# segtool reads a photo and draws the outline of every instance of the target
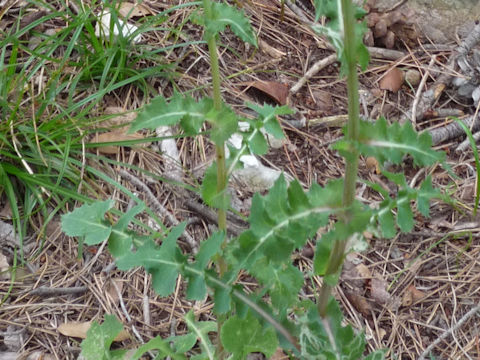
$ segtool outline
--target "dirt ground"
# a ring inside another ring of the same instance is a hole
[[[439,166],[427,170],[437,187],[451,195],[454,204],[438,201],[431,204],[431,219],[416,215],[417,224],[411,234],[400,234],[391,241],[368,235],[369,248],[365,252],[349,254],[341,280],[334,293],[343,308],[347,321],[365,332],[369,350],[388,348],[387,359],[417,359],[438,337],[447,335],[432,349],[436,359],[474,359],[480,357],[480,344],[477,313],[467,314],[480,303],[479,232],[479,223],[472,216],[475,199],[475,161],[470,148],[459,153],[453,150],[464,138],[457,138],[436,146],[446,152],[451,174]],[[105,248],[86,248],[82,259],[78,259],[78,241],[62,234],[58,219],[53,219],[47,229],[48,236],[41,252],[13,284],[8,280],[0,281],[0,296],[9,295],[0,308],[0,328],[4,339],[0,351],[6,353],[12,349],[6,338],[20,345],[19,359],[76,359],[80,351],[79,338],[61,335],[56,328],[65,322],[101,320],[106,313],[115,314],[134,335],[121,346],[134,346],[157,335],[166,337],[184,332],[183,316],[192,308],[201,319],[211,319],[211,300],[193,303],[184,300],[184,286],[179,281],[175,294],[167,298],[159,298],[151,288],[151,278],[140,269],[125,273],[116,269]],[[326,41],[317,35],[287,7],[282,20],[280,4],[272,0],[252,0],[243,5],[258,35],[259,49],[246,46],[228,31],[221,37],[220,60],[223,79],[223,97],[237,112],[248,115],[244,102],[276,102],[250,85],[254,82],[268,81],[292,88],[314,63],[333,53]],[[344,160],[329,145],[342,136],[341,121],[327,123],[328,117],[347,114],[346,82],[338,78],[339,66],[334,61],[312,77],[294,94],[289,94],[289,104],[297,114],[281,120],[287,140],[280,148],[271,150],[262,160],[266,165],[282,170],[301,181],[306,187],[315,182],[323,184],[330,179],[343,176]],[[392,67],[417,70],[423,77],[434,54],[439,63],[446,64],[457,44],[446,45],[439,50],[418,52],[428,41],[421,33],[408,43],[400,37],[393,46],[397,58],[373,56],[367,70],[360,75],[361,88],[367,98],[362,109],[374,118],[382,114],[392,121],[400,121],[412,106],[419,87],[405,84],[396,93],[379,89],[380,79]],[[187,52],[177,49],[165,56],[165,61],[177,63],[177,90],[202,94],[201,87],[209,82],[208,53],[204,44],[194,44]],[[139,176],[156,198],[179,220],[192,219],[188,229],[193,238],[202,238],[211,223],[185,204],[184,193],[167,183],[155,182]],[[184,181],[195,183],[199,170],[213,157],[213,147],[204,137],[197,140],[181,139],[177,142],[184,168],[191,170],[191,178]],[[164,158],[151,148],[135,149],[124,147],[110,157],[161,175],[165,173]],[[137,108],[142,102],[140,92],[133,86],[105,96],[104,106],[117,106],[129,110]],[[473,115],[475,108],[470,101],[456,99],[454,90],[450,89],[437,101],[438,108],[451,107]],[[361,158],[360,178],[388,185],[388,181],[375,171],[375,165]],[[99,164],[103,171],[142,196],[142,190],[126,177],[118,175],[119,167],[107,164]],[[312,242],[297,255],[296,263],[303,272],[312,269]],[[407,161],[402,165],[408,180],[413,186],[426,175]],[[174,40],[157,32],[146,33],[146,41],[153,46],[168,46]],[[102,186],[105,197],[112,197],[126,208],[130,201],[105,182]],[[187,18],[192,8],[184,8],[169,14],[167,24],[176,26]],[[432,117],[416,123],[417,130],[443,126],[446,117]],[[190,41],[202,39],[199,27],[187,21],[181,29]],[[171,82],[152,80],[151,86],[168,97],[174,92]],[[378,195],[359,184],[358,196],[367,203],[378,202]],[[251,193],[234,186],[238,200],[248,203]],[[43,293],[36,290],[43,287],[63,289],[75,288],[75,292]],[[425,91],[433,86],[438,74],[426,76]],[[163,8],[152,1],[144,1],[154,14]],[[34,227],[29,241],[36,241]],[[312,288],[305,288],[307,294],[313,294]],[[5,246],[4,253],[12,255]],[[101,105],[96,111],[102,113]]]

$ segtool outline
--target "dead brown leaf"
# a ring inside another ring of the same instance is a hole
[[[383,305],[387,304],[391,297],[391,296],[386,289],[388,285],[385,280],[377,277],[371,279],[370,284],[370,290],[371,298],[377,303],[381,305]]]
[[[260,39],[259,38],[258,43],[260,49],[271,57],[275,59],[279,59],[285,57],[286,53],[268,44],[266,41]]]
[[[359,264],[355,267],[357,272],[358,272],[359,276],[360,277],[364,279],[370,279],[372,276],[372,274],[370,270],[365,264],[361,263],[362,264]]]
[[[91,320],[90,322],[70,322],[64,323],[58,326],[57,331],[61,334],[65,336],[78,338],[85,339],[88,331],[92,324]],[[126,340],[130,338],[130,334],[126,330],[122,330],[115,338],[114,341],[122,341]]]
[[[129,124],[136,118],[137,114],[136,112],[125,112],[124,108],[113,106],[108,106],[104,111],[104,115],[116,115],[101,122],[101,126],[106,128],[124,126]]]
[[[327,91],[321,90],[314,90],[313,93],[313,97],[316,104],[316,109],[321,110],[326,112],[331,110],[333,107],[333,101],[331,93]]]
[[[405,291],[402,298],[402,306],[407,307],[411,306],[414,303],[423,299],[426,295],[425,293],[417,289],[416,288],[412,283]]]
[[[133,17],[138,17],[147,16],[152,14],[151,10],[146,6],[143,4],[139,4],[127,2],[122,2],[120,5],[119,10],[119,14],[123,16],[123,17],[127,19]]]
[[[252,87],[264,93],[280,105],[286,105],[289,92],[288,85],[273,81],[254,81],[249,83],[248,82],[248,87]]]
[[[90,328],[92,323],[90,322],[69,322],[61,324],[57,327],[57,331],[61,334],[65,336],[85,339],[86,337],[87,332]]]
[[[403,83],[404,79],[404,72],[398,68],[394,67],[386,72],[379,82],[379,88],[383,90],[387,90],[396,93],[401,87]]]
[[[372,309],[370,304],[366,298],[357,294],[353,292],[345,292],[345,294],[352,306],[366,318],[371,316],[371,313]]]
[[[113,303],[118,304],[119,300],[119,294],[121,294],[123,289],[123,281],[124,280],[116,278],[118,279],[110,279],[106,285],[105,290],[107,294],[107,295],[111,300]]]
[[[128,134],[126,132],[118,130],[114,131],[106,132],[107,133],[96,134],[94,138],[89,142],[92,143],[119,142],[124,141],[141,139],[144,138],[140,133]],[[118,154],[120,147],[115,145],[110,146],[103,146],[97,148],[98,152],[104,154]]]

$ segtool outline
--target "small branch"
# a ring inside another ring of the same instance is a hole
[[[480,311],[480,304],[476,306],[468,312],[451,328],[446,331],[440,336],[432,343],[426,348],[419,358],[419,360],[425,360],[425,359],[430,353],[434,348],[436,346],[442,341],[452,334],[458,329],[469,319],[473,316],[479,311]]]
[[[303,85],[311,78],[317,74],[320,71],[327,66],[334,63],[337,59],[337,56],[335,52],[327,57],[320,60],[315,63],[295,85],[291,87],[290,92],[292,95],[298,92]]]
[[[433,145],[437,145],[442,142],[452,139],[464,134],[464,132],[460,125],[456,122],[452,122],[442,127],[428,130],[432,138]],[[460,119],[469,127],[471,127],[473,120],[473,116],[466,117],[468,118]],[[475,121],[473,125],[472,131],[477,131],[480,127],[479,121]]]
[[[418,104],[420,100],[423,89],[425,86],[427,79],[429,75],[429,69],[432,67],[436,60],[436,55],[433,55],[429,63],[428,67],[423,76],[417,90],[412,106],[412,116],[411,121],[414,127],[416,127],[416,113]]]
[[[207,221],[218,225],[217,218],[217,214],[211,209],[202,204],[199,203],[193,200],[188,200],[183,204],[190,210],[195,212]],[[227,232],[234,236],[238,236],[246,229],[247,225],[245,223],[245,229],[231,221],[230,221],[228,225]],[[236,222],[240,222],[240,218],[230,219]],[[227,218],[231,218],[231,214],[227,214]]]
[[[468,136],[463,142],[459,144],[455,150],[455,152],[459,153],[463,152],[470,146],[470,142],[468,138]],[[472,134],[474,140],[477,141],[480,139],[480,132],[475,132],[477,133]]]
[[[29,292],[29,295],[35,296],[48,297],[67,295],[77,294],[81,294],[87,291],[87,287],[85,286],[74,287],[64,288],[53,288],[42,286],[41,286]]]

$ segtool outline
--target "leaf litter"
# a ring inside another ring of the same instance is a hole
[[[373,236],[369,240],[369,249],[357,257],[362,261],[348,277],[344,271],[336,293],[343,305],[347,320],[367,334],[369,349],[390,348],[389,357],[418,358],[422,351],[479,302],[480,272],[478,234],[475,228],[455,233],[451,231],[456,224],[468,221],[468,216],[454,211],[448,204],[436,203],[432,205],[432,219],[418,217],[419,224],[411,234],[402,234],[390,241]],[[45,359],[55,353],[59,359],[77,359],[78,350],[71,346],[71,338],[57,334],[59,324],[85,324],[108,313],[125,320],[125,313],[119,304],[123,302],[133,322],[122,321],[125,327],[135,326],[144,340],[157,335],[166,337],[185,333],[184,315],[192,308],[200,319],[210,319],[212,304],[209,299],[192,303],[185,301],[185,290],[180,283],[175,284],[175,296],[161,298],[153,292],[150,277],[140,270],[125,272],[117,271],[107,251],[100,246],[95,253],[84,251],[80,259],[77,241],[51,229],[43,247],[31,262],[29,270],[34,274],[14,283],[0,314],[3,332],[12,321],[28,331],[21,352],[33,354],[39,347],[45,350]],[[260,51],[254,52],[228,32],[222,39],[235,53],[227,51],[221,53],[224,99],[246,117],[250,115],[242,103],[255,100],[244,91],[244,83],[265,83],[286,84],[291,88],[313,63],[331,54],[325,41],[318,38],[288,10],[283,21],[279,21],[280,7],[278,3],[265,0],[244,5],[258,33]],[[296,128],[293,124],[303,116],[307,123],[323,116],[340,116],[347,112],[346,84],[337,79],[338,68],[332,63],[324,68],[291,97],[291,105],[298,113],[282,119],[288,143],[261,158],[264,164],[284,171],[307,185],[317,182],[323,185],[328,179],[342,177],[343,165],[338,156],[327,146],[342,135],[340,130],[316,125],[306,128]],[[196,43],[190,51],[177,48],[165,53],[163,60],[176,66],[178,91],[199,94],[198,88],[208,82],[207,52],[205,46]],[[453,174],[438,168],[431,169],[434,183],[445,190],[451,181],[457,185],[452,196],[466,209],[471,209],[475,196],[473,191],[462,191],[464,186],[471,186],[474,175],[471,150],[458,154],[450,153],[448,159]],[[213,156],[213,146],[201,137],[196,140],[180,138],[177,142],[187,185],[196,185],[197,176]],[[135,171],[128,167],[129,171],[147,186],[171,214],[180,219],[189,218],[181,204],[194,195],[169,183]],[[145,148],[126,147],[121,153],[118,149],[107,155],[168,180],[167,163],[160,153]],[[439,358],[478,357],[475,322],[473,318],[456,331],[454,344],[448,339],[434,349]],[[400,118],[403,110],[409,108],[415,93],[402,83],[396,94],[385,93],[365,105],[368,110],[375,106],[381,115],[390,104],[389,117]],[[104,105],[91,112],[94,118],[122,112],[109,110],[108,106],[136,110],[142,102],[142,92],[134,86],[104,96]],[[398,64],[391,61],[374,60],[360,79],[363,88],[374,93],[379,76]],[[182,21],[194,11],[187,7],[167,14],[166,24],[173,27],[182,24],[186,40],[200,40],[199,27]],[[165,5],[151,2],[140,5],[122,5],[124,14],[133,25],[141,18],[165,10]],[[41,286],[63,288],[87,286],[88,292],[49,298],[28,295],[29,291]],[[95,180],[105,198],[113,198],[121,210],[126,210],[131,200],[105,181]],[[159,31],[144,33],[142,41],[153,47],[174,46],[176,40]],[[209,224],[201,214],[190,214],[193,223],[187,229],[194,238],[203,239]],[[0,22],[1,30],[13,25],[19,6],[31,6],[31,11],[38,11],[34,4],[9,4]],[[403,60],[401,65],[424,71],[429,61],[428,56],[412,54]],[[376,164],[367,166],[360,162],[360,177],[371,181],[382,176],[376,173]],[[159,88],[167,96],[173,95],[172,85],[160,79],[150,79],[152,88]],[[295,264],[305,273],[313,268],[312,258],[299,254]],[[235,201],[247,204],[252,193],[240,187],[233,189]],[[378,193],[366,189],[360,197],[373,206],[383,199]],[[101,274],[125,285],[117,292],[96,279]],[[98,169],[115,178],[117,165],[94,163]],[[414,183],[420,175],[408,162],[403,165],[408,179]],[[123,120],[99,123],[109,133],[124,124]],[[312,295],[321,279],[315,278],[304,289],[305,294]],[[7,278],[0,283],[0,295],[6,295],[11,282]],[[417,124],[420,130],[444,121],[434,119]],[[41,231],[42,221],[40,217],[31,220],[37,232]],[[5,264],[13,265],[11,252],[4,250]],[[136,193],[136,187],[123,178],[122,185]],[[331,96],[321,95],[326,105],[317,108],[318,98],[323,91]],[[381,178],[388,190],[396,191],[388,179]],[[255,290],[247,277],[239,281]],[[59,28],[61,22],[52,20],[49,26]],[[8,242],[2,242],[2,249],[12,249]],[[401,299],[401,303],[391,308],[392,300]],[[448,49],[437,53],[447,59]],[[54,6],[62,6],[54,1],[49,1]]]

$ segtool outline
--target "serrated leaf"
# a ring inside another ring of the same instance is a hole
[[[85,237],[85,243],[89,245],[93,245],[101,243],[107,239],[110,235],[112,228],[110,224],[104,220],[105,213],[115,205],[113,199],[100,202],[96,202],[90,205],[84,205],[70,213],[61,216],[61,222],[62,230],[69,236],[80,236]]]
[[[255,131],[249,139],[248,145],[253,154],[259,155],[263,155],[267,153],[268,151],[268,144],[263,134],[259,131]]]
[[[230,289],[227,289],[223,287],[220,287],[216,286],[210,282],[210,286],[215,289],[214,296],[214,309],[213,309],[216,314],[224,314],[231,310],[231,294]]]
[[[204,276],[203,275],[203,271],[207,266],[212,257],[220,251],[222,242],[223,244],[225,237],[224,232],[216,232],[201,244],[200,248],[196,256],[196,261],[191,266],[192,269],[198,270],[198,274],[192,271],[187,272],[187,277],[189,282],[187,290],[187,299],[192,300],[202,300],[205,298],[207,290]],[[199,275],[200,272],[202,275]]]
[[[257,47],[257,42],[255,33],[248,19],[243,12],[234,7],[227,4],[226,3],[212,2],[211,12],[212,17],[205,20],[204,26],[206,27],[207,36],[214,36],[220,32],[224,31],[227,26],[242,40],[251,44]]]
[[[259,119],[263,124],[266,131],[278,139],[283,139],[284,135],[283,131],[277,119],[277,116],[282,115],[292,114],[294,112],[287,106],[272,106],[268,104],[261,106],[251,103],[247,103],[248,107],[258,113]]]
[[[87,360],[95,360],[108,359],[109,357],[110,347],[118,333],[122,332],[123,326],[113,315],[105,315],[105,319],[102,325],[100,325],[95,321],[87,333],[87,338],[82,342],[81,346],[82,350],[81,355]]]
[[[388,239],[393,237],[397,234],[394,217],[391,210],[387,207],[387,208],[380,210],[378,218],[380,225],[383,238],[384,237]]]
[[[223,106],[221,111],[217,111],[213,109],[207,114],[207,118],[212,127],[211,132],[211,138],[213,142],[217,145],[221,146],[237,131],[238,127],[238,121],[237,116],[228,106],[224,105]]]
[[[166,356],[170,356],[173,360],[185,360],[186,358],[181,351],[174,352],[167,341],[162,339],[160,336],[158,336],[148,341],[146,344],[139,347],[132,357],[128,360],[138,360],[146,353],[153,350],[157,350],[159,353],[157,357],[160,359],[164,359]],[[191,335],[189,334],[184,336]]]
[[[208,321],[204,321],[198,322],[195,320],[193,311],[189,311],[185,317],[185,321],[190,331],[195,334],[200,343],[200,347],[202,348],[204,356],[210,360],[215,360],[215,348],[212,343],[208,335],[211,332],[216,332],[217,328],[216,322]]]
[[[214,162],[207,170],[205,173],[201,188],[201,192],[203,201],[208,205],[215,208],[224,209],[228,209],[230,202],[230,196],[225,188],[222,192],[217,192],[217,166]]]
[[[130,222],[134,219],[134,217],[145,209],[145,204],[143,203],[131,208],[127,213],[123,214],[117,222],[112,228],[112,231],[108,243],[108,248],[111,254],[115,257],[119,257],[124,255],[128,253],[133,243],[133,239],[132,232],[128,230],[128,226]]]
[[[188,133],[198,133],[206,118],[207,113],[213,108],[213,101],[207,98],[203,98],[198,101],[189,96],[185,96],[176,92],[168,102],[161,96],[155,98],[138,113],[137,117],[129,129],[129,134],[144,128],[155,130],[157,127],[175,125],[181,121],[182,128]]]
[[[303,273],[297,268],[291,264],[281,267],[273,266],[264,258],[257,261],[252,268],[251,272],[267,290],[271,300],[274,311],[278,313],[282,311],[285,311],[292,306],[297,299],[299,291],[303,285]]]
[[[417,207],[422,215],[428,217],[430,212],[430,200],[433,198],[441,198],[440,190],[433,188],[431,176],[428,176],[421,184],[417,199]]]
[[[338,240],[335,231],[330,231],[329,233],[323,234],[321,238],[317,240],[313,262],[314,266],[314,273],[317,275],[324,276],[327,269],[331,251],[333,247],[334,242]]]
[[[117,267],[121,270],[127,270],[133,267],[142,266],[152,275],[152,286],[157,293],[162,296],[166,296],[170,294],[174,291],[179,271],[184,264],[184,260],[176,243],[177,239],[184,231],[186,223],[182,223],[171,229],[167,237],[163,240],[162,244],[159,248],[152,240],[148,239],[135,251],[116,258]]]
[[[342,11],[340,7],[341,2],[336,0],[314,0],[316,20],[312,28],[317,33],[327,36],[336,50],[338,58],[341,64],[340,77],[346,73],[346,58],[344,46],[344,35]],[[366,47],[363,43],[363,37],[366,30],[366,23],[356,22],[354,27],[355,41],[357,45],[355,53],[350,55],[356,57],[356,61],[360,64],[363,70],[365,70],[370,56]],[[365,15],[365,11],[359,6],[352,4],[354,7],[354,15],[355,19],[359,19]],[[325,26],[320,25],[317,21],[322,15],[329,19]]]
[[[278,346],[278,340],[275,332],[273,328],[263,329],[258,320],[250,316],[244,319],[237,316],[231,316],[223,325],[221,331],[221,340],[226,350],[232,353],[233,355],[232,359],[240,360],[241,359],[246,359],[248,354],[254,352],[262,352],[269,359],[274,353]]]
[[[337,210],[324,200],[333,198],[333,194],[328,194],[317,185],[312,187],[307,196],[297,181],[293,181],[287,189],[285,181],[281,175],[268,194],[263,197],[256,194],[252,200],[251,212],[249,218],[250,230],[242,233],[237,242],[236,248],[232,250],[233,257],[236,258],[240,267],[250,268],[255,261],[263,256],[272,261],[280,263],[288,260],[292,250],[303,247],[308,238],[314,236],[319,227],[326,225],[329,215]],[[338,195],[341,199],[341,192],[334,198],[336,203]],[[288,196],[282,196],[286,192]]]
[[[302,359],[306,359],[310,360],[317,359],[345,359],[354,360],[361,359],[365,348],[366,342],[363,334],[356,334],[351,325],[342,326],[343,316],[337,301],[331,297],[327,306],[327,316],[322,321],[318,313],[318,310],[313,306],[308,309],[307,313],[298,318],[300,329],[299,341],[302,352]]]
[[[413,213],[411,209],[409,201],[406,199],[401,199],[397,204],[398,213],[397,214],[397,223],[402,232],[408,232],[412,230],[414,223],[413,217]]]
[[[414,130],[410,122],[406,122],[402,127],[396,122],[389,126],[384,118],[380,118],[374,123],[363,121],[360,122],[360,130],[359,141],[355,145],[361,153],[367,156],[374,156],[380,165],[386,162],[392,162],[399,165],[403,160],[405,155],[411,155],[416,166],[429,166],[439,162],[443,162],[446,155],[442,152],[436,151],[431,148],[432,143],[430,135],[425,132],[419,135]],[[344,140],[334,146],[340,151],[347,149]]]

